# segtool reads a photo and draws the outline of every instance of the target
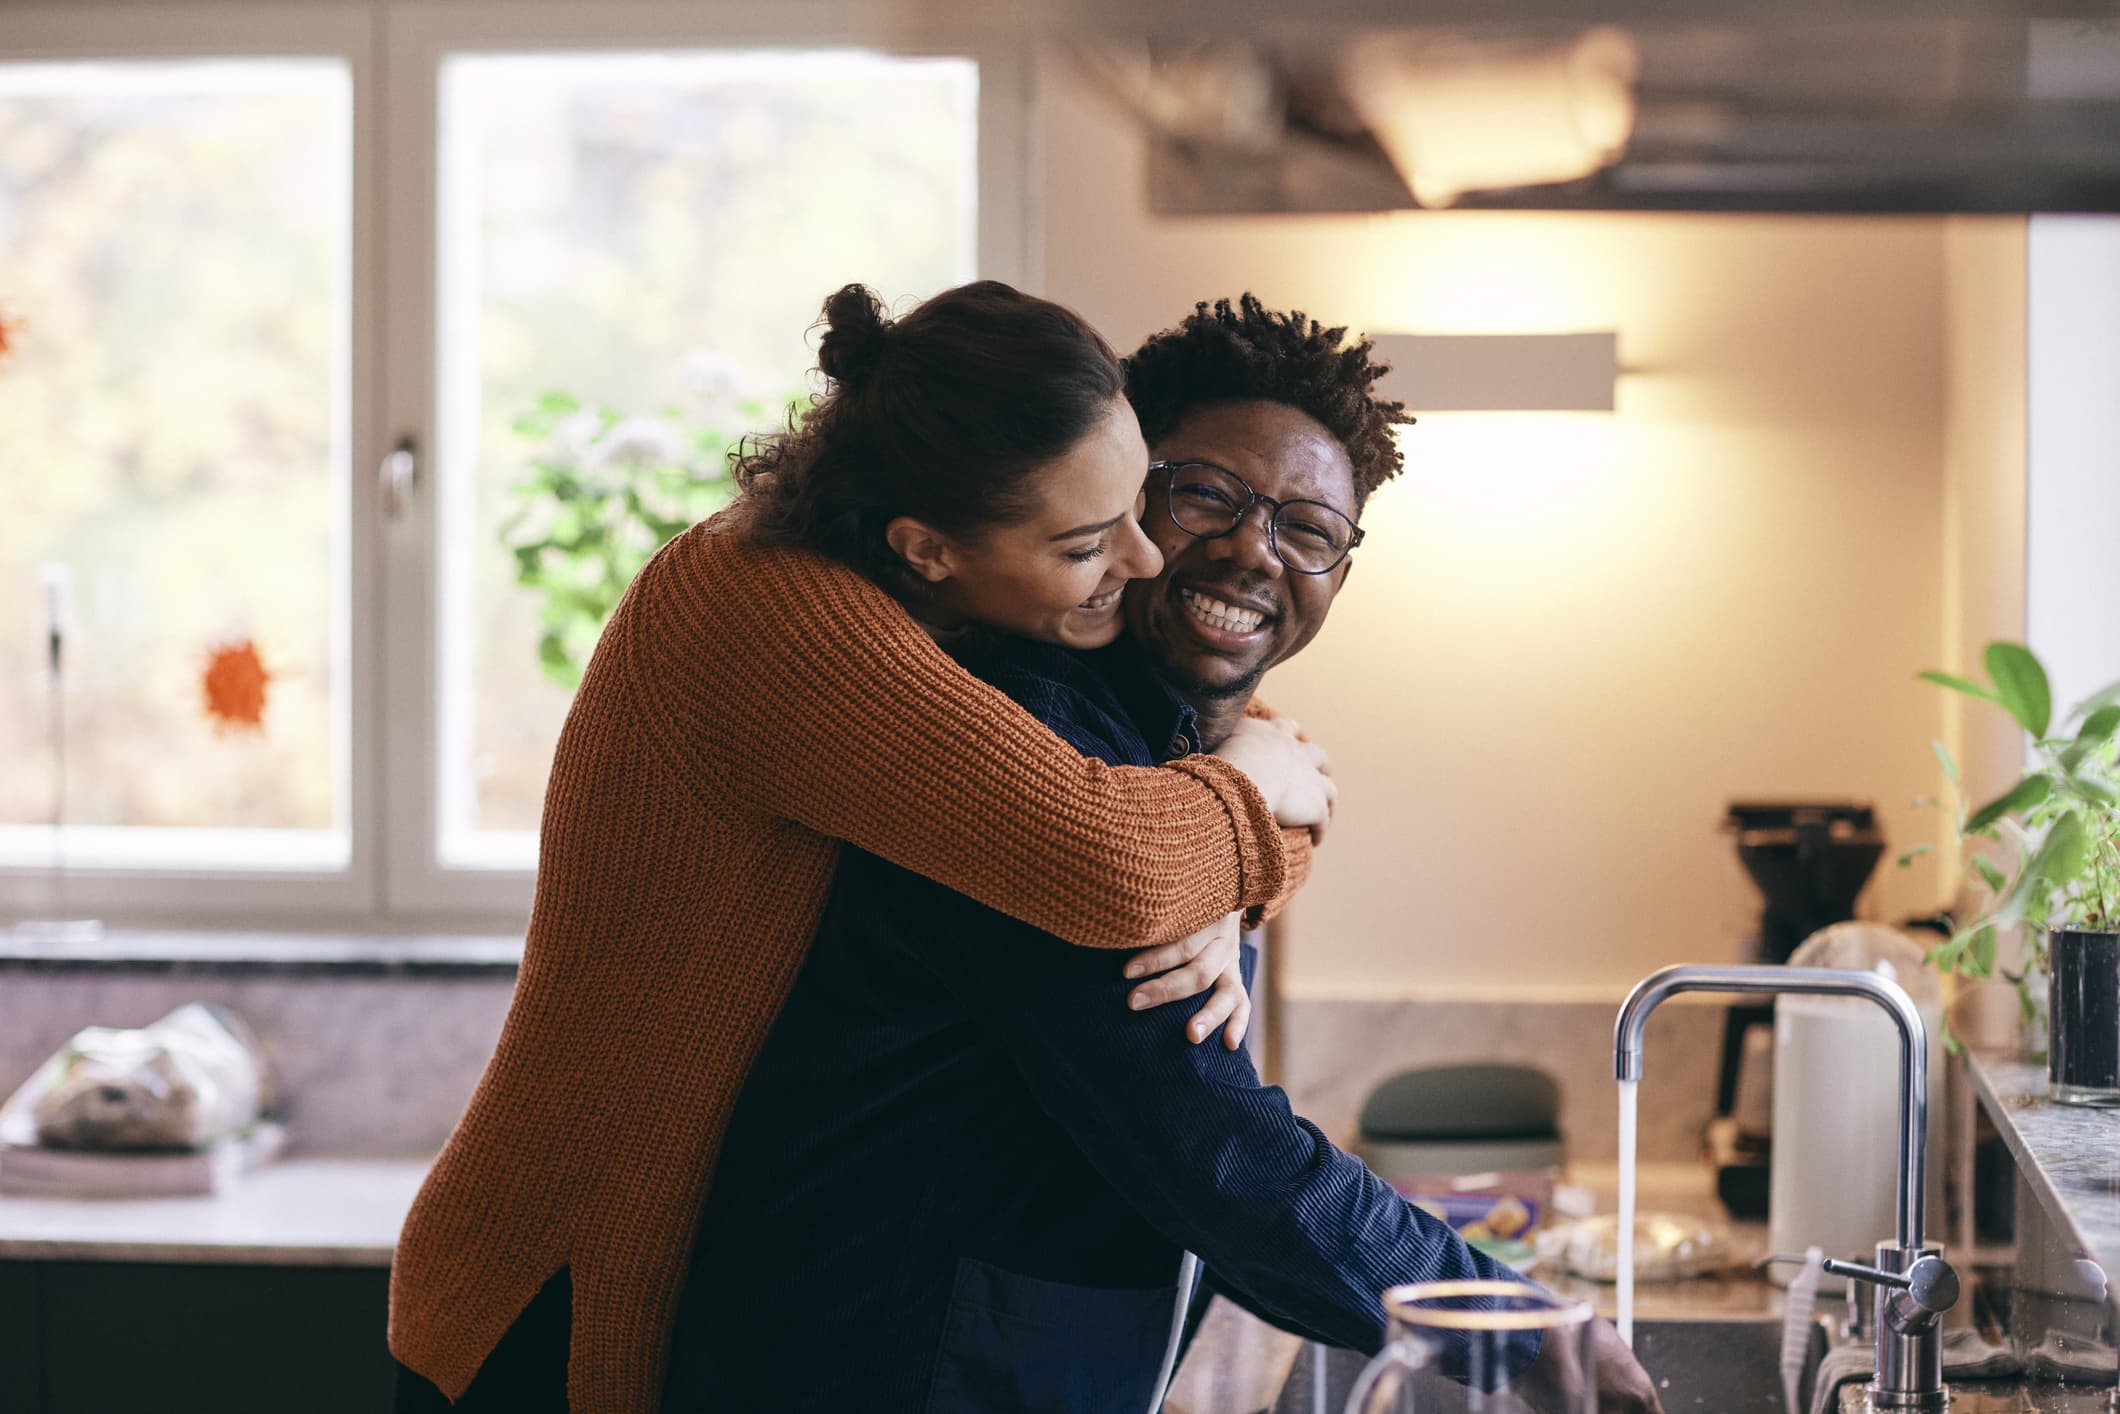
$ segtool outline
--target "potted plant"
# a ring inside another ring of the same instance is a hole
[[[2022,924],[2027,937],[2023,964],[2000,974],[2016,985],[2026,1018],[2034,1011],[2033,979],[2043,971],[2048,978],[2049,1068],[2055,1097],[2073,1103],[2120,1105],[2120,682],[2092,695],[2055,724],[2048,677],[2035,655],[2022,645],[1998,641],[1985,650],[1986,683],[1932,670],[1920,678],[2008,711],[2030,736],[2034,763],[2009,791],[1967,812],[1957,764],[1941,742],[1932,745],[1953,789],[1958,847],[1981,840],[2005,843],[2008,868],[1981,853],[1970,854],[1970,865],[1992,893],[1989,909],[1930,950],[1929,960],[1943,971],[1978,978],[1995,975],[1999,936]]]

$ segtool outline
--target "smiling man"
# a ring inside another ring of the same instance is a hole
[[[1125,610],[1132,635],[1155,670],[1195,707],[1206,743],[1218,742],[1243,714],[1262,676],[1313,640],[1351,571],[1360,515],[1370,493],[1401,468],[1392,428],[1414,422],[1401,403],[1375,398],[1370,385],[1383,370],[1369,361],[1367,341],[1342,348],[1345,330],[1270,311],[1248,294],[1238,303],[1201,304],[1182,325],[1151,338],[1128,361],[1128,391],[1153,457],[1144,527],[1165,557],[1161,575],[1129,585]]]
[[[1402,403],[1376,397],[1372,385],[1386,370],[1370,360],[1371,345],[1296,313],[1280,314],[1246,293],[1238,302],[1199,303],[1192,317],[1146,341],[1128,361],[1128,391],[1152,457],[1142,526],[1164,557],[1161,574],[1128,585],[1125,606],[1130,638],[1105,651],[1108,674],[1152,671],[1193,708],[1202,746],[1212,749],[1244,716],[1264,675],[1312,642],[1349,577],[1363,534],[1358,522],[1370,494],[1403,468],[1393,428],[1415,422]],[[1600,1411],[1655,1408],[1647,1379],[1610,1327],[1600,1322],[1591,1339]],[[1340,1214],[1343,1270],[1384,1272],[1408,1256],[1374,1237],[1373,1221],[1397,1199],[1357,1185],[1365,1195]],[[1260,1300],[1239,1275],[1216,1286],[1262,1315],[1295,1329],[1295,1323]],[[1314,1233],[1321,1244],[1332,1240],[1328,1225]]]

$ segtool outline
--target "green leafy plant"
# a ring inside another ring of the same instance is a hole
[[[2049,679],[2036,656],[2023,645],[1997,641],[1985,650],[1986,683],[1934,670],[1919,673],[1921,679],[2003,709],[2026,731],[2034,747],[2035,763],[2009,791],[1968,811],[1957,762],[1941,741],[1930,744],[1951,786],[1958,849],[1980,841],[2007,843],[2012,866],[2005,869],[1983,853],[1969,853],[1969,865],[1993,895],[1988,910],[1929,951],[1928,960],[1941,970],[1979,979],[1996,975],[1999,936],[2008,929],[2028,924],[2024,966],[1999,973],[2015,985],[2027,1020],[2036,1012],[2029,978],[2043,969],[2047,928],[2120,929],[2120,682],[2077,705],[2055,728]],[[1928,849],[1924,845],[1900,859],[1902,866]]]
[[[525,476],[510,489],[517,506],[500,528],[501,543],[514,555],[516,582],[543,595],[538,653],[545,676],[569,691],[577,686],[605,623],[640,567],[668,541],[726,504],[734,493],[727,456],[745,429],[764,425],[772,405],[759,399],[717,399],[719,416],[702,418],[668,408],[655,416],[630,416],[554,391],[513,422],[513,431],[538,443]]]

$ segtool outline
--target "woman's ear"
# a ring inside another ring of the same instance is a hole
[[[940,583],[954,574],[954,545],[946,536],[921,522],[909,517],[898,517],[887,524],[885,538],[890,548],[904,560],[916,575],[929,583]]]

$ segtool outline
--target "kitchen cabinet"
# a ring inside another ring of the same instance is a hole
[[[388,1270],[374,1267],[322,1267],[32,1260],[0,1262],[0,1408],[11,1414],[107,1414],[134,1409],[206,1414],[388,1414],[395,1372],[385,1345]]]

